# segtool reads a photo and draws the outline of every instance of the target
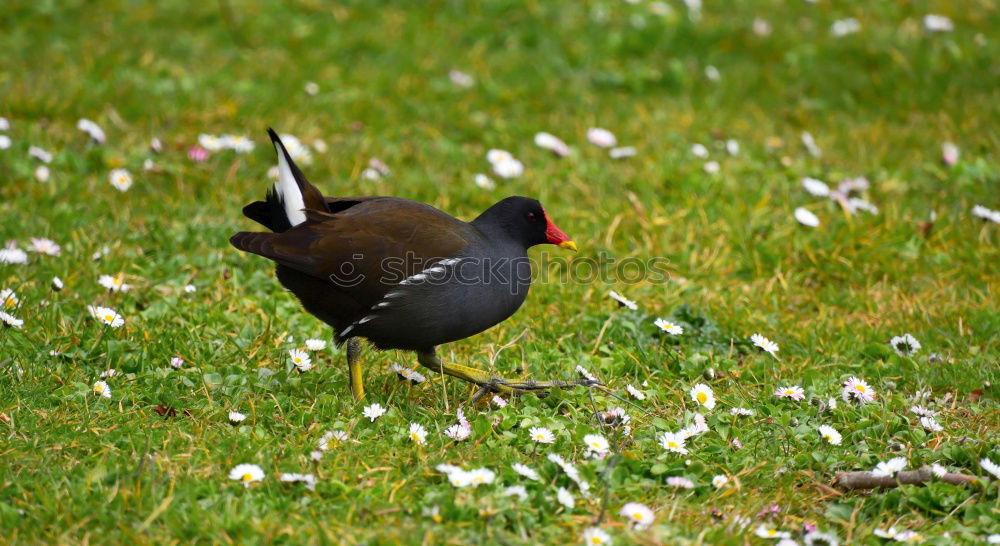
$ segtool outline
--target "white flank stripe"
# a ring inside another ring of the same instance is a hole
[[[306,215],[301,210],[305,208],[303,196],[296,182],[284,153],[276,141],[275,146],[278,157],[278,166],[279,178],[275,186],[275,190],[279,198],[283,205],[286,216],[291,226],[295,226],[302,223],[306,220]]]

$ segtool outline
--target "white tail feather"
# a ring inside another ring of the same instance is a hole
[[[303,210],[305,208],[304,199],[297,183],[292,173],[284,152],[279,145],[275,143],[278,159],[278,170],[279,178],[275,186],[276,193],[283,206],[288,222],[293,227],[306,221],[306,216]]]

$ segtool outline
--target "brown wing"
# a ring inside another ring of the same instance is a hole
[[[468,244],[474,230],[467,224],[427,205],[404,199],[386,197],[365,199],[355,202],[338,214],[307,210],[307,222],[280,233],[238,233],[231,238],[231,243],[239,249],[260,255],[301,273],[330,283],[330,288],[342,293],[364,308],[379,301],[386,292],[406,277],[422,270],[438,259],[453,257]],[[330,210],[337,210],[337,201],[328,201]]]

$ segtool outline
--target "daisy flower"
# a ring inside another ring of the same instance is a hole
[[[638,308],[636,302],[628,299],[623,296],[612,290],[608,292],[608,296],[616,301],[622,306],[627,308],[631,310],[637,310]]]
[[[308,371],[312,366],[310,357],[307,352],[297,349],[292,349],[288,351],[290,360],[296,369],[301,372]]]
[[[711,81],[719,81],[721,77],[719,70],[715,66],[709,65],[705,67],[704,72],[707,79]]]
[[[9,288],[6,288],[0,291],[0,309],[14,309],[19,305],[20,301],[13,290]]]
[[[4,117],[0,117],[0,131],[8,131],[10,128],[10,123],[8,119]]]
[[[802,207],[799,207],[794,210],[793,214],[796,221],[805,226],[814,228],[820,226],[820,220],[816,215],[807,209]]]
[[[677,433],[678,436],[686,439],[708,431],[709,429],[703,415],[695,413],[694,418],[694,423],[690,426],[683,429]]]
[[[246,419],[246,415],[242,413],[235,411],[230,411],[228,414],[228,419],[231,424],[238,424]]]
[[[706,174],[716,174],[721,170],[719,163],[716,161],[708,161],[703,165],[703,169]]]
[[[310,351],[321,351],[325,349],[326,345],[326,341],[318,339],[306,339],[305,342],[306,348]]]
[[[474,177],[474,182],[476,186],[482,189],[487,190],[493,190],[496,186],[495,182],[486,175],[481,173],[477,173]]]
[[[17,318],[10,314],[0,310],[0,321],[7,327],[19,329],[23,326],[23,320]]]
[[[528,499],[528,494],[526,488],[521,485],[517,485],[508,487],[502,492],[502,496],[517,496],[519,500],[523,502]]]
[[[410,440],[419,445],[426,445],[426,440],[427,432],[425,428],[421,425],[417,423],[411,423],[409,430],[409,436]]]
[[[653,511],[643,504],[632,502],[624,504],[620,511],[620,515],[626,517],[638,531],[646,528],[654,522],[655,518]]]
[[[873,532],[873,534],[878,537],[883,538],[895,540],[899,533],[895,527],[890,527],[886,529],[877,528]]]
[[[933,14],[924,15],[923,21],[925,29],[931,32],[949,32],[954,30],[954,25],[951,19],[945,16]]]
[[[599,528],[595,527],[587,528],[582,535],[582,539],[584,543],[593,546],[610,545],[612,542],[610,535]]]
[[[395,363],[391,365],[392,370],[398,374],[401,379],[410,381],[414,384],[418,384],[423,382],[427,379],[423,375],[416,371],[406,368]]]
[[[601,419],[606,423],[613,426],[620,426],[628,424],[630,422],[630,418],[622,407],[615,407],[605,412],[600,415]]]
[[[461,423],[454,424],[448,427],[444,430],[444,434],[448,437],[458,441],[464,440],[470,437],[471,433],[471,425],[467,422],[459,422]]]
[[[23,250],[17,247],[15,243],[9,241],[4,248],[0,248],[0,264],[23,264],[27,263],[28,257],[27,253]]]
[[[461,469],[455,469],[447,472],[447,475],[449,482],[454,488],[463,488],[471,484],[471,478],[469,473]]]
[[[111,292],[126,292],[130,290],[131,286],[124,282],[124,278],[122,274],[113,276],[111,275],[101,275],[98,280],[99,284]]]
[[[905,457],[896,457],[884,462],[879,462],[871,472],[873,476],[880,477],[890,477],[903,470],[907,466],[908,462]]]
[[[677,336],[683,334],[683,328],[680,326],[672,322],[662,318],[657,318],[653,324],[668,334],[673,336]]]
[[[325,433],[318,441],[318,446],[320,450],[325,451],[329,449],[332,443],[337,444],[347,441],[348,435],[344,430],[332,430]]]
[[[173,368],[178,369],[182,367],[184,362],[182,358],[178,357],[174,357],[170,359],[170,364]]]
[[[790,533],[781,531],[761,525],[754,530],[755,535],[761,538],[778,540],[788,538],[790,538]]]
[[[862,404],[866,404],[872,402],[876,399],[876,392],[864,381],[852,376],[843,385],[841,398],[848,403],[852,398]]]
[[[802,178],[801,184],[805,191],[811,195],[818,197],[829,197],[831,192],[829,187],[824,181],[809,177]]]
[[[495,473],[492,471],[485,468],[477,468],[479,469],[470,470],[468,473],[469,484],[474,487],[481,485],[491,484],[495,479]]]
[[[49,181],[51,174],[50,169],[45,165],[40,165],[35,169],[34,173],[35,177],[38,182],[45,183]]]
[[[637,154],[637,149],[632,146],[626,146],[624,147],[620,147],[612,148],[609,152],[609,157],[613,159],[623,159],[633,157]]]
[[[111,368],[101,373],[99,377],[104,378],[109,378],[113,377],[117,375],[117,371],[113,368]]]
[[[183,287],[183,291],[188,294],[195,293],[197,290],[196,286],[192,284],[187,284]]]
[[[980,466],[989,473],[993,475],[996,479],[1000,479],[1000,465],[993,462],[988,458],[984,458],[980,460]]]
[[[842,437],[838,431],[832,427],[827,425],[822,425],[818,427],[818,431],[821,437],[831,445],[841,445]]]
[[[615,135],[606,129],[600,128],[589,128],[586,133],[586,137],[589,142],[594,145],[603,148],[611,148],[617,145],[617,139]]]
[[[806,546],[811,546],[819,544],[823,544],[829,546],[839,546],[839,540],[835,535],[828,533],[823,533],[815,530],[807,533],[803,536],[803,541]]]
[[[118,328],[124,325],[125,322],[123,317],[114,310],[106,307],[88,306],[87,308],[92,317],[98,320],[104,324],[113,328]]]
[[[740,152],[740,146],[739,142],[734,139],[728,139],[725,143],[725,148],[728,154],[734,156],[738,155]]]
[[[96,144],[102,144],[107,140],[104,131],[93,121],[84,118],[79,120],[77,124],[77,128],[89,136]]]
[[[249,487],[252,482],[262,481],[266,475],[259,465],[249,464],[239,464],[232,469],[229,474],[229,479],[241,481],[245,487]]]
[[[589,434],[584,437],[584,443],[587,447],[588,451],[599,457],[602,457],[608,454],[610,447],[609,442],[602,436],[598,434]]]
[[[822,154],[820,149],[816,143],[814,137],[808,132],[805,131],[801,133],[800,138],[803,145],[807,150],[809,154],[815,157],[819,158]]]
[[[111,389],[105,381],[97,381],[92,385],[92,390],[93,394],[106,398],[111,398]]]
[[[475,85],[475,81],[474,77],[458,69],[453,69],[449,71],[449,78],[451,82],[457,86],[464,88],[469,88]]]
[[[538,473],[534,470],[526,465],[519,463],[512,464],[512,469],[518,474],[528,479],[535,481],[540,481],[540,477]]]
[[[377,403],[366,407],[363,410],[363,416],[370,419],[370,422],[374,422],[378,418],[384,415],[388,411]]]
[[[502,408],[506,407],[507,403],[507,401],[503,398],[498,395],[494,395],[492,399],[491,398],[491,402],[495,404],[497,407]]]
[[[720,489],[728,484],[729,479],[725,474],[721,474],[713,477],[711,484],[717,489]]]
[[[948,473],[947,468],[937,463],[933,463],[930,468],[933,475],[938,478],[942,478]]]
[[[281,482],[292,483],[300,482],[304,483],[309,490],[314,490],[316,485],[317,479],[313,474],[283,473],[278,477]]]
[[[51,162],[53,157],[51,153],[43,149],[36,146],[30,146],[28,152],[29,156],[42,162],[47,164]]]
[[[551,444],[555,442],[555,437],[550,429],[543,427],[533,427],[529,429],[529,435],[535,442],[545,444]]]
[[[709,151],[705,145],[698,143],[694,143],[690,149],[690,153],[694,156],[701,159],[706,159],[709,155]]]
[[[560,486],[557,491],[557,495],[556,497],[559,504],[563,505],[566,509],[571,510],[573,509],[575,504],[575,500],[572,494],[566,489]]]
[[[753,410],[748,409],[740,407],[730,409],[730,414],[736,416],[753,416]]]
[[[673,476],[666,478],[666,484],[669,486],[681,489],[693,489],[694,485],[692,481],[686,478],[677,476]]]
[[[659,443],[666,451],[682,454],[686,454],[689,452],[685,447],[685,438],[680,434],[676,433],[664,432],[659,437]]]
[[[943,427],[938,423],[934,417],[920,417],[919,420],[920,425],[925,429],[934,432],[939,432],[943,430]]]
[[[307,82],[304,86],[304,90],[307,95],[314,96],[318,94],[320,90],[319,85],[315,82],[309,81],[311,82]]]
[[[506,179],[515,178],[524,174],[524,166],[518,159],[511,159],[499,162],[493,164],[493,170],[496,175]]]
[[[708,386],[702,383],[698,383],[690,391],[691,398],[700,405],[710,410],[715,408],[716,402],[712,389]]]
[[[919,416],[924,417],[935,417],[938,412],[924,407],[919,405],[914,405],[908,410],[911,412]]]
[[[921,345],[913,336],[908,333],[892,338],[889,343],[890,345],[897,354],[901,356],[912,356],[921,349]]]
[[[109,176],[109,182],[114,188],[122,192],[127,191],[133,183],[133,178],[131,174],[127,169],[113,169]]]
[[[774,395],[777,397],[788,398],[797,401],[801,401],[805,396],[804,391],[799,385],[793,385],[776,389]]]
[[[550,151],[560,157],[564,157],[570,154],[570,149],[561,139],[547,132],[539,132],[534,137],[534,142],[536,146]]]
[[[585,368],[578,364],[575,371],[583,378],[592,381],[597,381],[597,377],[591,373]]]
[[[645,400],[646,397],[644,393],[640,391],[630,384],[627,384],[625,388],[626,392],[632,397],[638,400]]]
[[[942,145],[942,159],[945,164],[949,166],[955,165],[958,161],[960,156],[959,148],[954,143],[948,142],[944,142]]]
[[[43,254],[51,256],[59,256],[61,252],[61,246],[50,239],[46,238],[31,238],[28,250],[39,254]]]
[[[840,37],[859,32],[861,28],[861,26],[857,19],[850,18],[839,20],[834,22],[831,26],[830,32],[836,37]]]
[[[776,357],[775,353],[779,351],[778,345],[760,334],[755,333],[750,338],[754,345],[775,357]]]

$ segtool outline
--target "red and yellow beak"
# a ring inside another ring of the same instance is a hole
[[[553,223],[545,211],[546,229],[545,235],[548,243],[556,245],[563,248],[569,249],[573,251],[577,251],[577,246],[566,234]]]

